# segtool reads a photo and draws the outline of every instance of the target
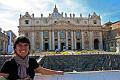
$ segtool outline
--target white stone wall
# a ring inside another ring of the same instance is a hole
[[[66,31],[71,31],[71,50],[76,49],[76,36],[75,32],[72,31],[76,31],[78,30],[83,33],[84,32],[86,31],[89,32],[88,30],[95,30],[93,31],[97,30],[98,32],[101,31],[101,21],[100,16],[96,15],[96,13],[94,13],[86,17],[78,16],[76,17],[74,13],[74,15],[72,14],[68,16],[63,16],[63,13],[62,16],[59,12],[55,12],[57,11],[57,8],[54,8],[54,12],[50,15],[47,17],[42,16],[40,17],[34,17],[32,14],[32,16],[27,12],[26,11],[25,15],[21,15],[19,21],[19,27],[20,35],[26,34],[24,33],[27,32],[33,32],[32,34],[36,31],[42,32],[44,31],[48,31],[50,32],[49,37],[49,48],[50,50],[54,49],[54,45],[52,37],[53,35],[54,34],[50,31],[56,31],[57,29],[58,35],[58,47],[60,50],[60,44],[59,31],[65,30]],[[41,49],[39,50],[43,50],[44,46],[43,41],[43,33],[39,33],[41,34],[40,37],[40,43]],[[82,36],[82,49],[84,49],[84,42],[83,44],[84,40],[83,35]],[[88,41],[91,43],[88,45],[91,45],[89,49],[93,49],[93,47],[92,42],[94,41]],[[33,49],[35,45],[34,42],[34,38],[32,35],[32,41]],[[29,24],[25,24],[25,20],[29,20]],[[92,40],[92,35],[90,32],[89,38],[90,36],[90,40]],[[59,15],[57,16],[53,15],[53,13],[56,13]],[[96,20],[97,22],[97,24],[94,24],[93,21]],[[68,44],[66,41],[66,46],[68,46]],[[102,48],[102,44],[100,44],[101,49]],[[67,42],[67,37],[65,39]],[[103,38],[100,38],[101,42],[102,41],[101,39]]]

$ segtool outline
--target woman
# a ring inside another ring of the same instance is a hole
[[[30,48],[31,48],[29,39],[23,36],[19,37],[18,37],[15,42],[14,44],[14,48],[15,56],[10,60],[6,62],[5,63],[2,68],[1,71],[1,72],[9,75],[7,78],[10,80],[15,80],[19,79],[24,80],[33,80],[35,75],[35,71],[36,72],[47,75],[56,74],[64,74],[64,72],[62,71],[57,71],[44,68],[40,66],[39,65],[35,59],[31,58],[28,57],[30,56],[28,56],[30,52]]]

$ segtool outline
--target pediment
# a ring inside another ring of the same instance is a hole
[[[28,14],[27,14],[23,16],[22,15],[21,19],[31,19],[31,16]]]

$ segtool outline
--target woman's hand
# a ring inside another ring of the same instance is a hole
[[[10,75],[6,73],[0,73],[0,76],[2,76],[6,78]]]
[[[58,74],[63,75],[64,73],[64,71],[59,71],[47,69],[40,66],[34,70],[38,73],[44,74],[42,75],[47,75]]]
[[[57,74],[64,75],[64,71],[56,71]]]

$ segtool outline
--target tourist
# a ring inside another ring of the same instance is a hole
[[[40,66],[39,65],[35,59],[31,58],[30,59],[28,55],[30,54],[30,48],[31,48],[29,39],[23,36],[21,36],[17,38],[14,44],[14,52],[15,56],[11,59],[5,62],[6,63],[2,66],[1,73],[9,74],[8,75],[7,79],[12,80],[18,80],[16,79],[25,80],[33,80],[36,72],[39,73],[44,74],[42,75],[47,75],[58,74],[63,75],[64,73],[63,71],[59,71],[47,69]]]

